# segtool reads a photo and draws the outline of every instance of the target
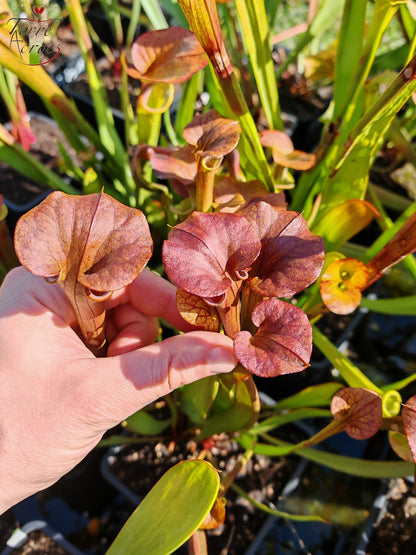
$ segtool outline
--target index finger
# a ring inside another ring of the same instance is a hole
[[[112,296],[106,301],[106,308],[110,309],[125,304],[129,304],[144,315],[156,317],[162,317],[170,324],[181,331],[190,331],[198,329],[185,321],[181,316],[177,308],[176,299],[176,287],[158,275],[146,268],[131,284],[120,290],[114,292]]]

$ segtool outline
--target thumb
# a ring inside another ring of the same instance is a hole
[[[95,407],[97,422],[105,430],[115,425],[140,409],[181,386],[212,375],[231,372],[237,363],[233,351],[232,340],[222,334],[202,331],[196,331],[172,337],[161,342],[113,357],[84,360],[81,364],[89,367],[82,370],[78,362],[78,368],[87,378],[83,395],[91,396],[90,401],[85,404],[88,408],[88,417],[91,422],[91,406]]]

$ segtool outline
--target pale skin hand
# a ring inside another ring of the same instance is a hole
[[[95,358],[73,330],[76,326],[73,311],[59,285],[51,285],[20,267],[9,273],[0,291],[0,514],[24,498],[51,485],[75,466],[96,446],[104,432],[141,408],[182,385],[213,374],[230,372],[235,365],[231,340],[223,335],[211,332],[193,331],[154,344],[158,328],[157,317],[162,316],[175,327],[187,332],[191,329],[182,319],[176,310],[175,287],[146,269],[130,286],[114,293],[107,301],[109,346],[107,358]]]

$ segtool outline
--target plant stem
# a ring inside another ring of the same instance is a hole
[[[196,198],[195,203],[197,211],[208,212],[211,208],[213,201],[213,196],[215,177],[216,172],[219,168],[222,161],[222,157],[216,158],[209,156],[197,156],[197,169],[196,192]]]

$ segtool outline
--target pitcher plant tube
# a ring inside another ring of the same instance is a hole
[[[42,203],[25,214],[17,223],[15,234],[15,249],[20,262],[33,274],[44,277],[47,282],[59,284],[65,292],[75,312],[82,337],[89,348],[96,354],[102,352],[106,341],[105,328],[105,301],[115,290],[120,289],[133,281],[145,267],[152,253],[152,240],[146,219],[139,210],[125,206],[103,192],[82,196],[70,195],[60,192],[52,192]]]
[[[276,297],[290,297],[307,287],[318,278],[324,261],[324,249],[322,239],[310,232],[305,221],[299,213],[276,209],[262,201],[256,201],[238,213],[205,213],[195,212],[184,222],[173,227],[163,248],[163,259],[166,272],[171,281],[189,294],[199,297],[216,309],[226,334],[234,340],[235,353],[241,364],[252,373],[262,376],[273,376],[302,370],[308,366],[312,345],[311,328],[307,317],[301,309]]]

